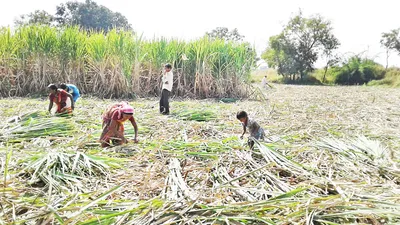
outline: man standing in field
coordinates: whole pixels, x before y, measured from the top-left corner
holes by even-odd
[[[164,68],[165,69],[163,73],[162,80],[162,90],[160,102],[160,113],[164,115],[168,115],[170,111],[169,110],[169,96],[172,90],[173,82],[173,75],[172,68],[171,64],[166,64]]]
[[[266,88],[267,86],[267,76],[265,75],[262,80],[261,85],[262,83],[262,88]]]

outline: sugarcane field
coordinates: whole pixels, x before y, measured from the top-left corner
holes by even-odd
[[[101,0],[70,1],[66,0],[9,1],[0,8],[0,225],[74,225],[260,225],[328,225],[351,224],[400,225],[400,29],[387,16],[398,12],[383,14],[372,19],[370,15],[384,11],[380,4],[363,3],[362,10],[354,10],[324,6],[313,0],[286,1],[270,3],[258,2],[208,1],[189,5],[186,1],[176,0],[161,3],[155,0],[128,2]],[[237,28],[217,27],[210,31],[218,23],[237,24]],[[353,2],[348,2],[349,9],[362,8]]]
[[[124,145],[102,149],[97,141],[101,134],[101,113],[114,101],[91,98],[78,100],[72,117],[56,117],[46,114],[47,101],[35,98],[5,98],[0,101],[1,119],[2,188],[1,193],[2,223],[6,224],[14,219],[20,224],[39,224],[45,221],[63,224],[271,224],[305,224],[309,221],[322,224],[360,223],[395,224],[399,222],[399,134],[399,108],[396,102],[400,96],[400,91],[395,89],[360,87],[318,87],[275,85],[275,89],[264,92],[268,101],[242,100],[227,103],[219,100],[172,100],[171,105],[171,114],[167,116],[157,113],[157,99],[140,99],[128,102],[134,107],[138,130],[139,144],[131,141]],[[266,131],[265,141],[257,142],[253,150],[248,149],[246,141],[239,138],[241,127],[234,112],[246,108]],[[132,140],[134,133],[130,126],[126,131],[127,138]]]

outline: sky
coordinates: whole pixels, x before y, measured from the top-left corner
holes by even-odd
[[[331,21],[334,28],[334,33],[341,43],[339,53],[344,56],[361,53],[370,58],[374,59],[381,64],[386,65],[385,51],[380,45],[381,34],[400,27],[400,17],[398,11],[400,3],[395,0],[382,0],[378,1],[366,0],[278,0],[271,1],[265,0],[205,0],[199,1],[187,0],[94,0],[98,3],[125,15],[135,31],[149,38],[157,36],[171,37],[188,40],[197,38],[217,27],[237,28],[240,34],[244,35],[246,40],[253,44],[259,54],[267,47],[269,37],[278,34],[290,18],[301,9],[305,16],[319,14]],[[12,26],[14,21],[19,15],[28,13],[38,9],[54,14],[57,5],[67,1],[63,0],[0,0],[4,2],[0,8],[0,26]],[[397,53],[393,52],[389,60],[389,65],[400,66],[400,58]]]

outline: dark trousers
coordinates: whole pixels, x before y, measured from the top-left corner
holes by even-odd
[[[165,89],[163,89],[162,92],[160,102],[160,113],[170,114],[169,113],[169,93],[171,92]]]

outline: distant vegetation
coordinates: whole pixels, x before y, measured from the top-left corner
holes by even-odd
[[[287,25],[285,25],[282,32],[275,36],[270,37],[269,41],[269,45],[262,55],[262,57],[268,64],[272,68],[276,68],[278,74],[285,76],[289,80],[294,81],[297,75],[298,75],[302,81],[308,73],[314,71],[314,63],[321,57],[325,57],[328,62],[327,66],[333,63],[334,50],[336,50],[340,44],[337,38],[333,35],[331,23],[320,16],[316,16],[309,18],[304,17],[301,11],[296,17],[291,18]]]
[[[262,72],[258,71],[255,77],[262,77],[262,74],[270,73],[270,80],[275,82],[297,84],[325,84],[358,85],[366,84],[373,85],[380,85],[382,84],[394,87],[399,86],[400,80],[399,68],[388,68],[390,53],[395,53],[400,54],[400,29],[396,29],[382,35],[381,44],[386,50],[386,66],[382,66],[371,59],[358,55],[354,55],[349,58],[340,58],[337,49],[340,44],[339,40],[333,35],[333,28],[330,22],[319,15],[308,17],[304,17],[301,11],[288,21],[280,34],[270,37],[267,49],[263,52],[262,57],[268,64],[269,67],[273,69],[268,72]],[[315,68],[315,62],[320,59],[326,62],[325,68],[319,69]],[[281,75],[281,77],[272,75],[274,70],[277,75]]]
[[[256,54],[253,48],[247,43],[229,42],[219,39],[213,41],[206,37],[188,42],[158,38],[151,40],[144,40],[130,32],[112,30],[106,34],[99,32],[88,32],[81,30],[77,27],[70,27],[59,29],[47,26],[33,25],[21,27],[14,32],[7,28],[0,29],[0,96],[20,96],[45,91],[48,83],[71,82],[79,86],[83,93],[104,97],[154,96],[159,90],[161,71],[164,63],[169,62],[173,64],[175,72],[173,95],[195,97],[237,97],[246,95],[246,89],[243,82],[248,80],[255,63]]]
[[[43,10],[37,10],[31,13],[25,15],[21,15],[15,22],[16,26],[31,25],[44,25],[60,27],[71,26],[77,26],[88,31],[98,31],[107,32],[115,28],[118,29],[131,30],[132,27],[125,16],[118,12],[114,12],[104,6],[98,4],[91,0],[87,0],[84,2],[68,1],[57,6],[55,16]]]
[[[109,98],[118,97],[153,96],[157,94],[160,88],[161,69],[165,63],[172,63],[174,68],[174,84],[173,95],[198,98],[217,97],[244,97],[248,95],[249,89],[247,84],[251,72],[255,67],[257,56],[253,46],[243,40],[244,36],[236,29],[230,30],[224,27],[218,27],[209,32],[205,32],[204,36],[191,41],[180,41],[176,39],[155,38],[151,40],[145,40],[134,32],[126,17],[90,0],[83,2],[71,1],[58,5],[54,15],[42,10],[38,10],[22,16],[14,22],[18,29],[0,28],[0,96],[22,96],[43,93],[49,83],[71,82],[77,85],[83,93]]]
[[[230,31],[229,30],[228,28],[224,27],[218,27],[209,32],[206,32],[206,36],[208,36],[211,40],[215,40],[220,39],[227,41],[234,41],[238,42],[243,41],[243,40],[245,36],[241,35],[236,28]]]
[[[197,97],[223,97],[246,96],[246,88],[243,84],[249,81],[259,81],[265,73],[258,71],[250,77],[258,58],[252,45],[244,41],[244,36],[236,29],[229,30],[225,27],[217,27],[196,40],[188,42],[158,38],[151,40],[144,40],[136,34],[125,16],[91,0],[83,2],[71,1],[58,5],[54,15],[40,9],[22,16],[15,21],[16,29],[12,31],[8,28],[0,29],[0,96],[20,96],[44,91],[47,83],[55,83],[64,81],[76,83],[84,93],[88,93],[103,97],[150,96],[158,92],[160,69],[165,62],[173,63],[176,75],[175,95]],[[400,84],[399,68],[388,68],[391,54],[400,54],[400,28],[382,34],[380,44],[386,51],[386,65],[383,66],[366,57],[355,55],[343,59],[337,51],[341,43],[334,35],[332,23],[320,15],[306,16],[300,11],[290,19],[279,34],[270,37],[268,46],[260,57],[269,65],[269,81],[294,84],[386,85],[396,87]],[[315,63],[321,60],[326,62],[322,69],[315,68]]]
[[[317,69],[310,73],[302,79],[299,78],[295,80],[288,79],[278,74],[276,70],[272,69],[261,71],[255,71],[252,76],[252,82],[260,82],[263,76],[267,75],[269,81],[275,83],[297,84],[318,85],[363,85],[365,84],[371,86],[381,85],[389,87],[400,87],[400,68],[394,67],[390,67],[386,69],[381,65],[369,59],[362,59],[357,57],[353,57],[343,64],[335,66],[329,68],[325,74],[325,69]],[[325,76],[325,80],[323,83],[324,77]]]

